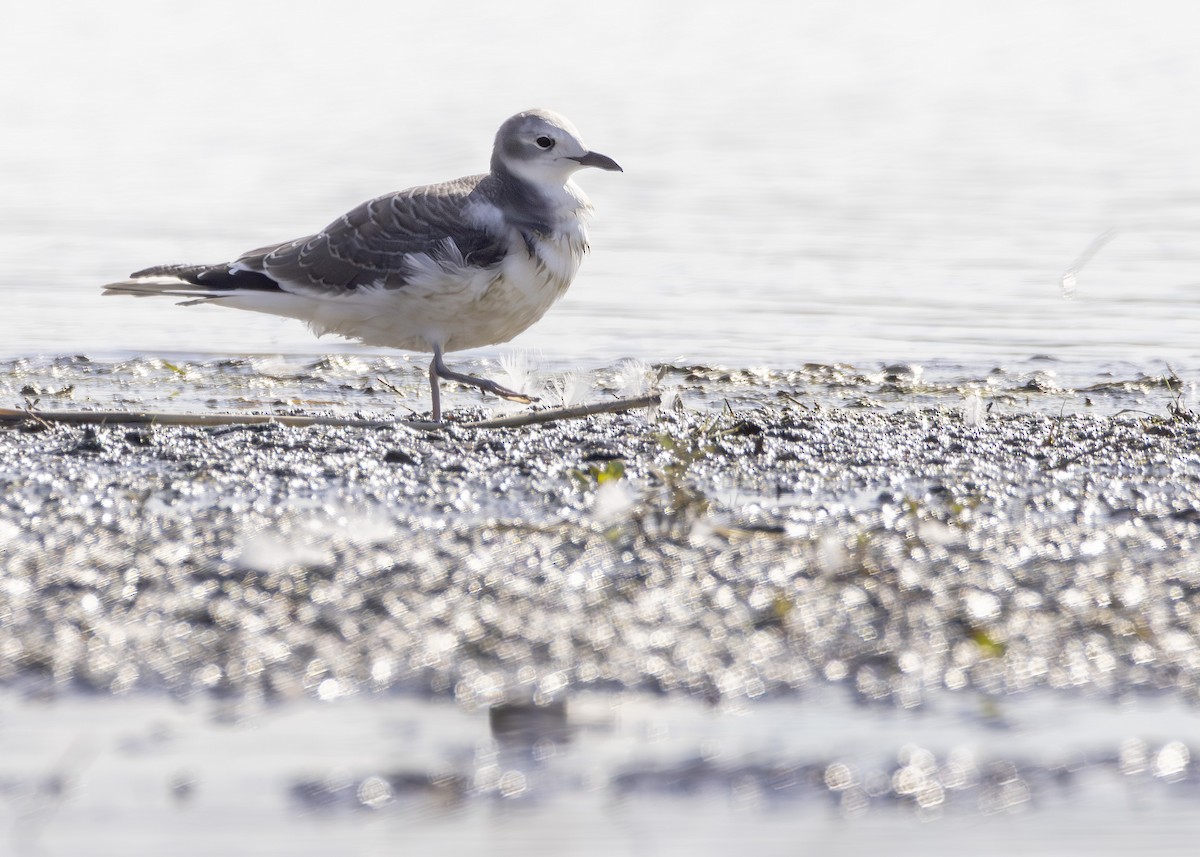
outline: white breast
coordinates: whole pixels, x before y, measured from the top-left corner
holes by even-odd
[[[514,233],[508,254],[500,265],[500,275],[466,311],[460,325],[448,338],[446,351],[459,350],[509,341],[541,318],[554,302],[563,295],[573,280],[587,248],[586,233],[581,221],[576,221],[571,228],[535,240],[532,254],[521,236]]]
[[[547,190],[553,209],[554,225],[550,235],[534,237],[531,248],[517,230],[511,229],[508,238],[508,252],[499,268],[499,276],[463,312],[453,330],[447,328],[446,351],[453,351],[507,342],[538,321],[571,284],[587,249],[586,221],[592,209],[586,198],[573,182]]]

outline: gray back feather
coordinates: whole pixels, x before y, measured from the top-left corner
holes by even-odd
[[[549,231],[547,203],[527,184],[506,171],[404,190],[366,201],[313,235],[252,251],[238,259],[237,266],[268,275],[288,290],[349,291],[361,285],[381,283],[388,288],[402,288],[407,280],[405,256],[420,253],[450,266],[467,265],[489,267],[500,263],[509,248],[507,231],[469,223],[468,212],[473,203],[489,203],[501,209],[510,225],[517,227],[529,245],[535,234]]]

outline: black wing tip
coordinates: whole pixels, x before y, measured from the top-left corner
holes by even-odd
[[[129,278],[136,279],[156,277],[172,277],[189,284],[218,291],[237,290],[282,291],[280,284],[267,275],[259,272],[242,269],[233,270],[231,264],[213,265],[177,265],[154,266],[132,273]]]
[[[186,272],[200,269],[204,266],[172,265],[162,265],[151,267],[134,272],[129,275],[131,279],[142,278],[156,276],[175,276],[183,279]]]

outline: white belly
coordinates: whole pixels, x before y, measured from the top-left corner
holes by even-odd
[[[465,313],[471,319],[464,319],[460,330],[455,331],[447,338],[446,351],[460,350],[509,341],[541,318],[554,302],[558,300],[572,283],[586,249],[586,238],[581,228],[551,239],[540,239],[533,255],[526,253],[523,239],[520,249],[508,255],[500,267],[500,275]]]
[[[307,322],[317,335],[333,334],[371,345],[430,353],[436,344],[448,352],[507,342],[540,319],[571,284],[587,247],[583,223],[575,223],[551,237],[539,239],[533,256],[528,252],[524,239],[514,232],[509,252],[500,265],[490,268],[460,268],[449,270],[435,264],[421,264],[409,283],[400,288],[362,287],[347,295],[318,296],[274,293],[244,293],[215,301],[225,305],[297,318]]]

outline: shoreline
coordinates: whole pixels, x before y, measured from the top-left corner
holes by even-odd
[[[1016,840],[1073,818],[1100,832],[1110,818],[1141,843],[1191,832],[1184,807],[1200,777],[1200,748],[1190,747],[1200,687],[1200,420],[1158,379],[1091,390],[1098,413],[1048,414],[1055,392],[1027,391],[1044,406],[1022,414],[1002,395],[972,398],[970,383],[918,390],[904,378],[810,369],[806,386],[694,369],[671,377],[682,405],[511,428],[448,427],[434,434],[396,427],[60,425],[30,420],[0,425],[0,699],[10,725],[0,744],[28,735],[28,761],[0,770],[35,806],[31,848],[72,848],[90,805],[135,827],[188,825],[210,853],[209,827],[228,824],[233,799],[254,825],[232,828],[241,842],[267,834],[299,853],[320,853],[334,839],[426,820],[431,854],[457,829],[459,850],[487,841],[517,850],[526,822],[554,837],[582,831],[612,849],[612,823],[641,826],[636,839],[674,847],[698,810],[761,846],[821,830],[865,855],[917,823],[938,819],[941,843],[978,849],[976,820]],[[148,403],[164,410],[186,396],[213,410],[254,407],[246,393],[265,383],[248,364],[149,365]],[[136,401],[120,380],[72,359],[63,371],[102,376],[60,399],[81,407]],[[1138,787],[1166,827],[1152,825],[1113,795]],[[379,367],[355,366],[346,397],[369,396],[361,380]],[[108,795],[134,788],[140,804],[82,791],[86,782]],[[97,761],[54,761],[82,745]],[[341,407],[333,417],[374,419],[378,413]],[[52,391],[62,376],[29,381]],[[65,787],[45,786],[48,765]],[[711,836],[693,850],[716,854]],[[468,407],[459,418],[494,416]]]
[[[104,670],[85,646],[72,658],[21,641],[44,636],[44,625],[85,618],[174,629],[180,616],[197,640],[248,626],[261,632],[228,652],[216,669],[229,692],[295,682],[308,666],[296,652],[331,644],[346,664],[322,669],[347,686],[362,685],[379,658],[391,665],[381,688],[401,679],[456,684],[466,655],[516,689],[518,667],[590,681],[719,696],[802,687],[842,669],[860,673],[867,696],[912,696],[932,682],[998,691],[1073,684],[1078,670],[1099,687],[1172,684],[1194,695],[1200,671],[1173,636],[1197,636],[1190,615],[1173,614],[1180,578],[1192,575],[1200,523],[1200,426],[1193,417],[974,416],[941,408],[887,412],[794,407],[787,403],[753,410],[606,416],[513,429],[449,428],[432,436],[404,430],[262,425],[209,427],[46,426],[31,422],[0,430],[0,550],[21,594],[4,634],[26,654],[5,672],[52,664],[54,676],[87,676],[97,686],[186,681],[205,664],[206,646],[185,642],[165,664],[154,662],[162,638],[102,644]],[[1070,642],[1088,625],[1103,641],[1080,665],[1069,662]],[[752,638],[783,655],[781,667],[753,668]],[[329,636],[329,613],[355,631]],[[382,654],[372,643],[386,631],[398,637]],[[247,672],[272,646],[284,653]],[[667,638],[652,645],[640,638],[653,627]],[[544,619],[545,628],[494,613]],[[524,568],[538,585],[513,583]],[[441,628],[436,646],[420,630]],[[920,666],[900,669],[901,655]]]

